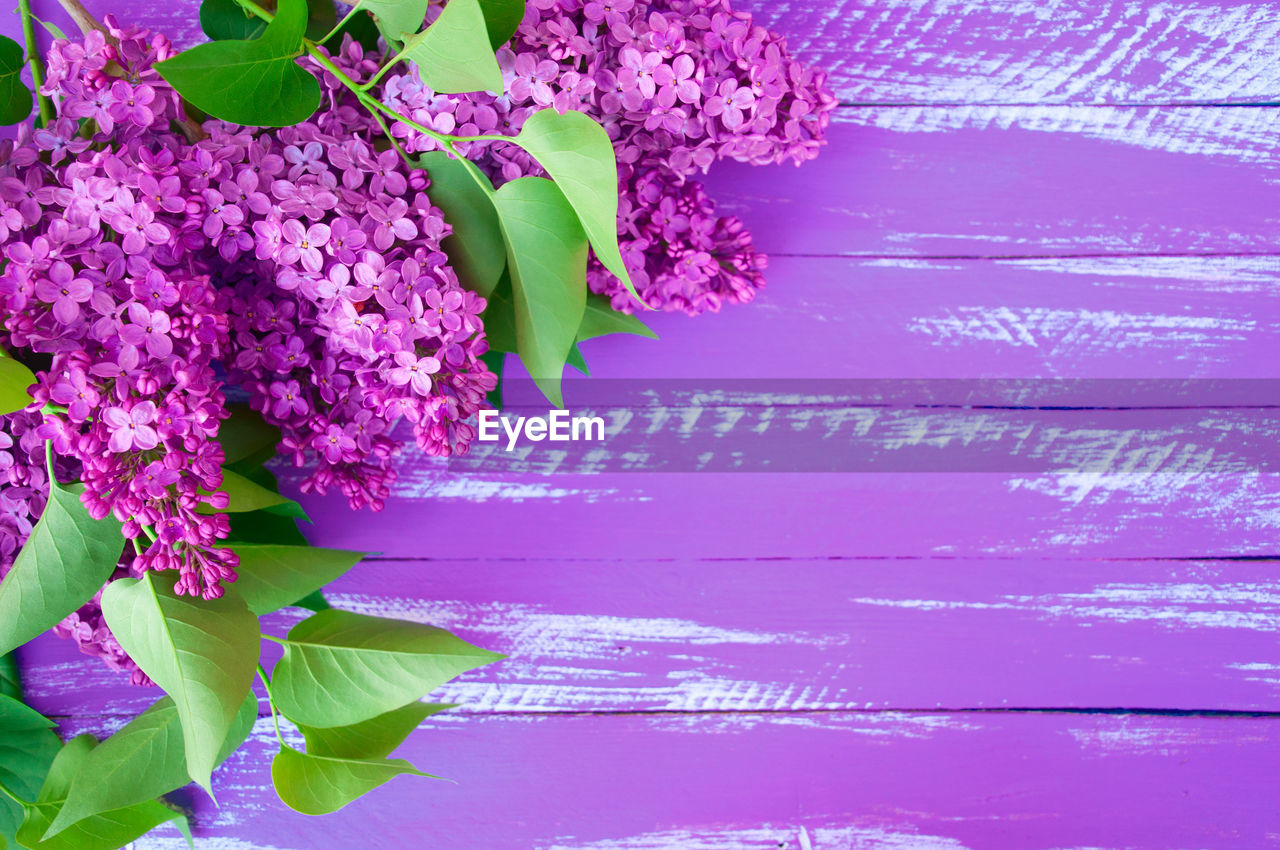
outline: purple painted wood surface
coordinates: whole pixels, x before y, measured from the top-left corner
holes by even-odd
[[[594,386],[637,381],[754,379],[760,386],[713,404],[609,409],[616,431],[594,462],[533,447],[450,466],[407,453],[394,499],[382,515],[352,514],[335,498],[306,498],[314,542],[382,552],[334,587],[340,606],[437,623],[513,657],[451,684],[438,696],[465,704],[413,736],[402,753],[458,785],[398,780],[335,817],[317,820],[286,813],[268,789],[272,734],[265,723],[216,778],[220,809],[191,791],[203,850],[420,846],[621,850],[775,848],[1263,847],[1278,843],[1276,759],[1280,746],[1280,660],[1275,561],[1280,552],[1280,476],[1258,463],[1227,473],[1218,464],[1243,448],[1210,441],[1241,431],[1240,411],[1172,412],[1159,428],[1141,414],[874,410],[779,391],[779,379],[954,378],[1280,378],[1278,109],[1216,105],[1274,100],[1280,92],[1280,4],[1247,0],[991,0],[741,1],[803,54],[828,66],[842,101],[824,156],[798,170],[718,165],[707,180],[723,211],[741,215],[773,258],[769,286],[755,304],[705,318],[655,317],[662,342],[619,337],[584,344]],[[840,458],[926,458],[918,472],[618,472],[628,459],[706,440],[711,465],[761,429],[820,429]],[[156,694],[131,688],[48,637],[22,655],[36,703],[70,731],[109,731]],[[958,472],[945,466],[993,442],[1019,462],[1052,450],[1101,465],[1057,475],[1037,468]],[[195,4],[138,0],[128,16],[190,42]],[[178,848],[181,839],[161,832],[137,848]],[[1266,438],[1273,409],[1244,420]],[[451,533],[460,526],[496,529],[478,539]]]

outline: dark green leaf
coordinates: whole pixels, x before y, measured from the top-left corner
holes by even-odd
[[[258,38],[266,28],[267,21],[249,12],[233,0],[202,0],[199,10],[199,22],[204,33],[213,41],[234,40],[249,40]]]
[[[279,428],[266,422],[261,415],[246,404],[235,403],[227,405],[231,416],[220,423],[217,440],[224,450],[224,463],[230,465],[255,456],[268,449],[272,455],[281,437]]]
[[[25,365],[0,350],[0,415],[8,414],[22,409],[33,402],[27,388],[36,383],[33,373]],[[4,93],[0,90],[0,100]]]
[[[582,319],[586,292],[587,238],[570,204],[554,182],[540,177],[524,177],[504,184],[494,195],[506,242],[513,286],[517,350],[527,370],[543,394],[558,407],[563,405],[560,385],[563,368]]]
[[[81,770],[74,776],[63,794],[66,800],[44,836],[49,838],[84,818],[151,800],[187,784],[190,780],[187,771],[182,729],[177,709],[171,697],[164,696],[85,757]],[[243,701],[216,758],[219,764],[240,746],[248,736],[257,718],[258,704],[257,697],[250,693]]]
[[[353,725],[414,702],[455,676],[503,657],[464,642],[444,630],[413,622],[368,616],[332,609],[317,613],[292,628],[284,644],[284,653],[271,678],[277,707],[296,723],[319,728]]]
[[[510,270],[505,267],[495,288],[489,297],[487,305],[482,317],[486,339],[492,351],[508,353],[517,351],[517,341],[515,319],[515,306],[513,298]]]
[[[24,65],[24,51],[13,39],[0,35],[0,124],[11,125],[23,121],[30,115],[34,101],[32,93],[19,78]]]
[[[306,30],[306,37],[315,41],[320,40],[332,30],[337,23],[336,9],[333,0],[306,0],[308,9],[308,18]]]
[[[223,472],[223,481],[216,492],[224,492],[228,494],[229,502],[223,512],[238,513],[264,510],[284,516],[291,516],[305,519],[306,515],[297,503],[264,486],[253,481],[247,477],[224,467]],[[207,504],[202,503],[197,510],[201,514],[211,514],[219,512]]]
[[[567,357],[566,363],[584,375],[590,376],[590,370],[585,360],[578,347],[576,341],[571,347]]]
[[[617,236],[618,189],[616,161],[612,144],[605,129],[584,113],[571,110],[563,115],[547,107],[531,115],[513,141],[534,156],[546,172],[552,177],[579,218],[596,256],[605,267],[622,281],[630,292],[639,300],[620,253]]]
[[[21,700],[21,689],[16,659],[12,653],[0,656],[0,696],[10,697],[14,699]]]
[[[327,814],[338,810],[398,775],[407,774],[433,778],[402,759],[389,760],[381,759],[362,760],[325,758],[305,754],[284,745],[272,762],[272,781],[283,803],[296,811],[310,815]]]
[[[502,382],[505,363],[505,353],[497,350],[489,350],[481,358],[485,364],[498,378],[498,383],[487,395],[486,399],[489,405],[498,410],[502,410]]]
[[[25,800],[35,800],[61,744],[52,730],[53,724],[37,712],[15,699],[0,696],[0,783]],[[24,814],[20,806],[0,794],[0,835],[14,840]]]
[[[429,0],[362,0],[358,4],[360,9],[366,10],[375,16],[378,27],[391,43],[399,44],[405,40],[407,36],[417,33],[423,27]]]
[[[290,604],[293,607],[297,607],[306,609],[316,612],[330,609],[332,607],[324,596],[322,590],[317,590]]]
[[[320,104],[321,93],[318,81],[294,61],[303,51],[303,38],[307,24],[306,0],[281,0],[274,19],[257,39],[216,41],[195,46],[173,58],[156,64],[155,68],[184,98],[211,116],[242,125],[268,127],[292,126],[309,118]]]
[[[344,759],[374,759],[387,757],[429,716],[453,707],[452,705],[414,702],[400,708],[355,725],[327,728],[298,727],[305,737],[307,755]]]
[[[491,46],[495,50],[509,41],[522,21],[525,13],[525,0],[479,0],[481,5]]]
[[[595,293],[588,294],[582,322],[577,333],[576,341],[583,341],[601,336],[618,333],[632,334],[656,339],[658,335],[634,316],[613,309],[608,298]]]
[[[506,263],[505,249],[498,217],[491,200],[492,186],[483,174],[477,174],[486,186],[478,184],[466,165],[441,150],[423,154],[418,161],[429,173],[431,202],[441,209],[453,232],[441,243],[463,285],[486,298],[490,297],[501,276]]]
[[[377,53],[379,32],[373,18],[368,14],[362,12],[348,17],[332,36],[324,42],[323,46],[332,53],[338,53],[341,49],[344,36],[349,35],[364,48],[366,55],[372,56]]]
[[[7,653],[55,625],[90,599],[107,580],[113,572],[124,546],[120,523],[110,516],[102,520],[93,520],[79,499],[78,487],[53,486],[45,509],[10,571],[0,583],[0,653]]]
[[[413,62],[423,83],[438,93],[462,93],[488,91],[496,95],[503,94],[503,77],[488,37],[484,17],[477,0],[450,0],[438,18],[424,31],[407,38],[400,58]]]
[[[258,661],[260,636],[257,619],[234,590],[215,600],[175,595],[165,579],[155,580],[150,572],[141,579],[121,579],[109,584],[102,594],[102,607],[108,625],[122,646],[145,673],[173,698],[182,726],[187,771],[191,778],[208,790],[212,769],[251,685]]]
[[[240,557],[235,588],[255,614],[261,615],[292,604],[341,576],[364,557],[365,553],[305,546],[234,544],[230,547]]]

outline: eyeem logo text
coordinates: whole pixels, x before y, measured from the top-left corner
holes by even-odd
[[[571,416],[566,410],[551,411],[547,416],[513,417],[505,416],[494,410],[481,410],[478,419],[478,440],[482,442],[499,442],[504,434],[506,438],[505,451],[512,451],[521,435],[532,443],[547,440],[554,442],[583,441],[604,441],[604,420],[600,417]]]

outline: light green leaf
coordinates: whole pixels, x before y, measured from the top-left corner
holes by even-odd
[[[9,125],[21,122],[30,115],[34,101],[32,93],[19,78],[24,65],[24,53],[22,47],[12,39],[5,36],[0,36],[0,124]]]
[[[240,597],[231,589],[220,599],[210,600],[174,594],[165,579],[155,580],[150,572],[141,579],[120,579],[107,586],[102,595],[103,611],[109,628],[141,669],[173,698],[181,722],[187,771],[191,778],[208,791],[213,767],[252,683],[258,661],[260,637],[258,621]]]
[[[483,174],[478,175],[485,185],[483,189],[470,174],[466,165],[442,151],[424,153],[418,161],[429,173],[431,202],[441,209],[453,232],[443,240],[442,246],[463,285],[486,298],[490,297],[500,278],[506,263],[505,249],[498,217],[491,200],[492,186]]]
[[[580,220],[596,256],[605,267],[622,281],[632,295],[640,300],[621,257],[617,235],[618,188],[616,160],[612,144],[605,129],[584,113],[571,111],[562,115],[547,107],[530,116],[519,134],[511,140],[531,154],[556,183]]]
[[[421,81],[436,92],[449,94],[488,91],[496,95],[503,94],[503,76],[488,38],[484,17],[477,0],[450,0],[438,18],[425,30],[407,38],[399,58],[415,63]]]
[[[37,712],[15,699],[0,696],[0,783],[25,800],[35,799],[55,757],[62,744],[52,730],[53,724]],[[23,818],[23,809],[3,795],[0,795],[0,835],[14,840]]]
[[[229,498],[228,506],[221,512],[244,513],[259,510],[264,510],[282,515],[306,519],[306,515],[297,503],[268,488],[261,485],[238,473],[223,466],[223,480],[217,491],[227,493]],[[198,514],[212,514],[220,512],[203,502],[197,509]]]
[[[217,440],[224,450],[224,464],[229,465],[252,458],[268,451],[273,455],[281,436],[279,429],[264,420],[260,413],[243,403],[227,404],[231,416],[219,424]]]
[[[28,391],[29,387],[37,382],[33,374],[25,365],[0,350],[0,415],[5,415],[22,409],[32,403],[32,399]],[[0,103],[3,103],[4,93],[0,87]]]
[[[632,334],[656,339],[658,335],[634,316],[613,309],[608,298],[595,293],[588,293],[582,322],[578,330],[576,338],[579,342],[606,335],[618,333]]]
[[[306,751],[308,755],[344,759],[374,759],[387,757],[429,716],[453,707],[447,704],[413,702],[400,708],[355,725],[326,728],[299,727],[306,741]]]
[[[68,38],[64,31],[55,24],[43,20],[33,15],[33,19],[37,22],[56,39],[66,39]]]
[[[491,47],[496,50],[509,41],[522,21],[525,13],[525,0],[479,0],[483,12]]]
[[[409,621],[381,618],[332,609],[317,613],[293,627],[284,643],[284,655],[272,674],[272,687],[277,707],[298,724],[320,728],[354,725],[409,704],[458,675],[503,657],[471,645],[444,630]]]
[[[66,800],[44,836],[49,838],[84,818],[151,800],[187,784],[190,780],[187,771],[182,726],[173,699],[166,695],[105,741],[85,757],[82,768],[72,779],[63,795]],[[245,741],[257,718],[258,700],[251,692],[242,703],[215,760],[220,764]]]
[[[257,39],[216,41],[195,46],[170,59],[157,63],[155,68],[186,100],[211,116],[246,126],[273,127],[292,126],[309,118],[320,104],[321,92],[318,81],[294,61],[302,53],[308,13],[305,0],[280,0],[274,19]]]
[[[563,405],[560,385],[563,368],[581,322],[585,305],[587,241],[579,220],[556,184],[542,177],[523,177],[504,184],[494,196],[505,238],[513,286],[517,349],[527,370],[543,394],[558,407]]]
[[[344,574],[364,557],[365,553],[305,546],[232,544],[230,548],[240,557],[235,588],[255,614],[261,615],[295,603]]]
[[[54,485],[45,509],[10,571],[0,583],[0,653],[7,653],[55,625],[90,599],[107,580],[115,568],[124,546],[120,523],[110,516],[94,521],[80,501],[79,486],[68,488]]]
[[[357,4],[360,9],[366,10],[374,15],[378,26],[390,43],[401,44],[407,36],[418,32],[423,27],[429,0],[362,0]]]
[[[438,779],[417,769],[407,761],[378,759],[363,760],[326,758],[308,755],[283,745],[272,764],[272,780],[277,792],[284,803],[294,810],[307,815],[320,815],[335,812],[398,775],[407,774]]]

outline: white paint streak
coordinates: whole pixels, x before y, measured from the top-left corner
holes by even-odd
[[[537,843],[539,850],[685,850],[965,850],[966,846],[953,838],[922,834],[911,825],[893,826],[869,825],[779,826],[766,824],[754,827],[731,826],[696,829],[676,829],[612,839],[579,841],[569,837],[560,837],[549,844]]]

